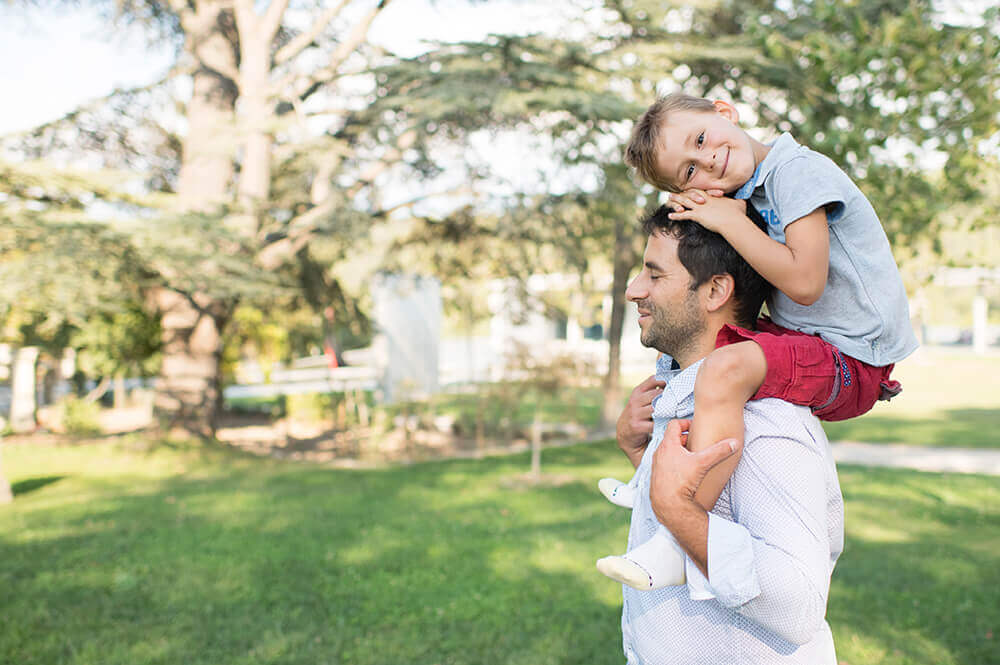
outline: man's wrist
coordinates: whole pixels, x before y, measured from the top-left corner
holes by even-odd
[[[664,496],[662,492],[651,493],[651,507],[659,522],[672,531],[683,522],[693,517],[697,517],[699,513],[705,512],[696,502],[694,497],[686,497],[680,494],[672,493]]]
[[[641,444],[636,445],[634,441],[626,437],[616,437],[616,441],[620,449],[637,468],[645,451],[648,446],[650,437],[646,436]]]

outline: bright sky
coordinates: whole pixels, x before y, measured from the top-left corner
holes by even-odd
[[[6,2],[0,6],[0,89],[6,102],[0,109],[0,134],[27,128],[56,118],[89,100],[107,95],[116,88],[136,86],[155,81],[167,71],[173,59],[171,51],[146,45],[140,29],[112,29],[92,10],[62,6],[58,11],[35,8],[16,8]],[[536,30],[551,17],[553,4],[505,0],[479,4],[460,0],[402,0],[392,4],[376,21],[370,34],[372,41],[390,46],[398,52],[411,53],[419,50],[421,40],[445,40],[476,39],[490,33],[525,31],[526,27]]]

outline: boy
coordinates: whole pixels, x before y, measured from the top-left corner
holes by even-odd
[[[671,219],[694,221],[722,235],[775,290],[767,302],[770,319],[762,318],[754,331],[728,325],[719,333],[716,350],[706,358],[695,383],[695,416],[688,438],[688,448],[699,451],[724,438],[743,439],[743,407],[748,400],[775,397],[811,408],[818,418],[831,421],[855,417],[869,411],[878,399],[891,399],[902,387],[889,377],[894,365],[914,351],[918,344],[910,326],[906,294],[883,229],[872,206],[848,176],[828,158],[796,143],[788,133],[766,146],[738,127],[738,113],[733,105],[674,93],[655,102],[634,127],[624,160],[647,182],[670,193]],[[600,572],[640,590],[684,583],[684,555],[662,525],[654,537],[620,557],[606,557],[598,562]],[[708,473],[695,498],[708,511],[714,505],[739,460],[736,455]],[[599,488],[614,503],[631,507],[635,487],[603,478]],[[768,233],[763,235],[745,213],[748,202],[768,221]]]

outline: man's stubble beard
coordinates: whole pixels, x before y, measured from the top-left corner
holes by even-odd
[[[682,357],[687,348],[694,345],[697,338],[703,333],[707,326],[704,316],[698,307],[697,292],[690,289],[682,307],[671,316],[668,312],[648,301],[638,303],[641,308],[650,311],[651,323],[641,331],[640,340],[643,345],[653,348],[674,358]]]

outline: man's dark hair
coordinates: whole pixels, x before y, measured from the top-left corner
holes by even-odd
[[[647,234],[662,233],[678,240],[678,259],[691,275],[690,289],[695,290],[715,275],[730,273],[734,281],[735,314],[739,325],[749,329],[753,329],[763,303],[770,294],[773,287],[751,267],[735,249],[719,234],[708,230],[696,222],[685,220],[673,220],[668,217],[671,209],[661,206],[642,221],[643,232]],[[766,234],[767,223],[757,210],[748,204],[747,216]]]

